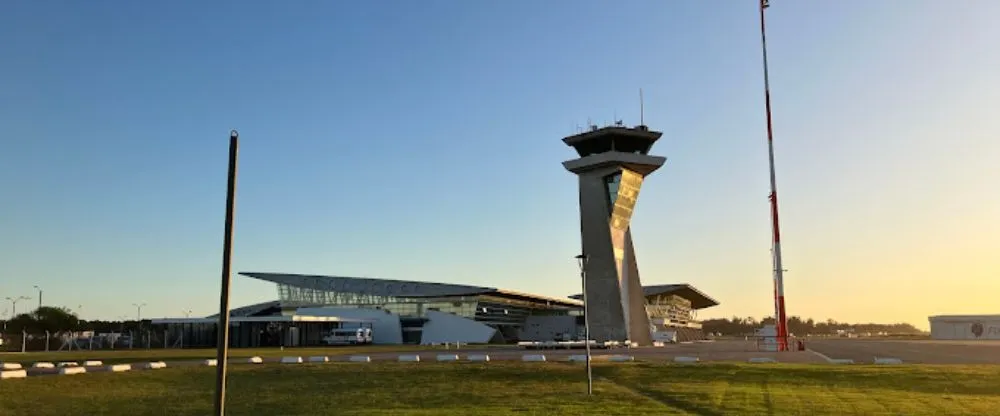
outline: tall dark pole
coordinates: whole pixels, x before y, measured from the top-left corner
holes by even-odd
[[[37,285],[33,287],[38,290],[38,308],[40,309],[42,306],[43,305],[42,300],[43,290]]]
[[[769,7],[768,0],[760,0],[759,9],[762,47],[766,118],[770,176],[770,193],[769,197],[772,223],[772,250],[775,318],[775,325],[778,350],[783,351],[788,349],[787,319],[785,312],[785,304],[783,284],[783,272],[780,239],[780,230],[778,216],[778,200],[776,186],[776,178],[774,157],[771,101],[769,91],[769,79],[767,57],[765,22],[765,9]]]
[[[214,414],[218,416],[225,415],[225,397],[229,332],[229,318],[230,310],[229,305],[231,274],[231,267],[232,245],[237,167],[238,143],[238,131],[233,130],[230,137],[228,179],[223,255],[221,282],[219,315],[217,327],[217,366]]]
[[[588,257],[582,254],[575,257],[578,259],[581,274],[583,310],[584,315],[585,333],[585,341],[586,367],[588,382],[588,395],[593,395],[593,390],[591,360],[590,336],[590,332],[587,297],[587,286],[586,269]]]

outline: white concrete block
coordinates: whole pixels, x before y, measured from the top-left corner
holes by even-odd
[[[419,362],[421,358],[417,355],[413,354],[414,355],[399,355],[398,357],[398,361],[403,362]]]
[[[457,361],[459,360],[459,356],[454,354],[440,354],[435,358],[440,362],[448,362]]]
[[[749,363],[775,363],[777,362],[774,358],[766,357],[753,357],[748,360]]]
[[[142,368],[149,369],[157,369],[166,368],[166,363],[165,363],[161,361],[156,361],[158,362],[149,362],[144,364]]]
[[[329,358],[326,356],[310,356],[312,357],[308,357],[308,361],[311,362],[329,362]]]
[[[280,362],[284,364],[300,363],[304,362],[303,361],[302,357],[291,356],[287,356],[281,358]]]
[[[37,362],[32,365],[32,368],[55,368],[54,364],[50,362]]]
[[[256,356],[252,357],[249,357],[247,360],[248,363],[255,364],[259,364],[263,363],[263,361],[262,357]]]
[[[59,374],[64,375],[69,375],[86,373],[86,368],[78,366],[70,366],[64,367],[59,369]]]
[[[571,362],[586,362],[588,357],[584,354],[579,354],[581,355],[570,355],[567,360]],[[590,360],[593,361],[593,355]]]
[[[99,360],[89,360],[83,362],[83,366],[88,367],[98,367],[103,365],[103,362]]]
[[[665,343],[661,341],[654,341],[653,344],[654,347],[664,347],[665,345]]]
[[[529,355],[523,355],[522,357],[522,361],[529,362],[542,362],[546,361],[546,359],[545,355],[539,354],[533,354]]]
[[[489,355],[481,354],[471,354],[473,355],[468,355],[467,358],[469,361],[478,362],[486,362],[490,361],[490,359]]]
[[[674,358],[674,362],[681,363],[695,363],[699,362],[699,358],[698,357],[678,356]]]
[[[16,363],[4,362],[5,363],[0,363],[0,370],[19,370],[23,368],[21,364],[20,363]]]
[[[76,362],[59,362],[58,364],[57,362],[57,367],[63,368],[66,367],[77,367],[79,364]]]
[[[202,361],[202,364],[206,366],[217,366],[217,359],[206,359]]]
[[[107,370],[111,372],[121,372],[130,371],[132,368],[131,364],[117,364],[115,365],[111,365],[107,367]]]
[[[610,361],[615,362],[627,362],[634,361],[634,357],[629,355],[612,355],[609,359]]]
[[[874,364],[889,365],[902,364],[902,360],[898,358],[880,357],[874,357]]]
[[[24,378],[28,376],[26,370],[20,369],[22,370],[14,370],[0,371],[0,379]]]
[[[369,356],[364,356],[357,355],[353,356],[350,356],[348,360],[350,362],[370,362],[371,360]]]
[[[829,362],[833,364],[854,364],[854,360],[850,359],[830,359]]]

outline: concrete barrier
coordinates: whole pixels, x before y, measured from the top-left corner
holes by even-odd
[[[489,355],[481,354],[475,354],[471,355],[468,355],[467,358],[469,361],[478,362],[487,362],[491,361]]]
[[[308,357],[308,362],[329,362],[329,358],[326,356],[310,356],[312,357]]]
[[[522,357],[522,361],[529,362],[542,362],[546,361],[546,359],[545,355],[538,354],[536,355],[523,355]]]
[[[117,364],[115,365],[111,365],[107,367],[107,370],[111,372],[121,372],[130,371],[132,368],[131,364]]]
[[[421,361],[419,355],[399,355],[398,357],[398,361],[403,362],[417,362]]]
[[[627,362],[634,361],[634,357],[629,355],[613,355],[608,359],[612,362]]]
[[[304,361],[301,357],[291,356],[286,356],[288,357],[283,357],[281,358],[280,363],[286,364],[301,363]]]
[[[217,359],[206,359],[202,361],[202,364],[206,366],[217,366]]]
[[[75,362],[60,362],[56,364],[56,366],[61,368],[66,367],[77,367],[79,363]]]
[[[363,356],[358,355],[354,356],[350,356],[348,359],[349,362],[370,362],[371,360],[372,359],[368,356]]]
[[[83,362],[83,366],[88,367],[98,367],[103,366],[103,362],[98,360],[89,360]]]
[[[448,362],[457,361],[459,360],[459,356],[454,354],[441,354],[437,355],[436,360],[440,362]]]
[[[830,358],[829,363],[836,364],[854,364],[854,360],[852,359],[831,359]]]
[[[247,360],[248,363],[253,364],[259,364],[263,363],[263,361],[262,357],[256,356],[252,357],[249,357]]]
[[[59,375],[69,375],[86,373],[86,368],[78,366],[69,366],[67,367],[63,367],[59,369]]]
[[[587,357],[584,353],[579,355],[570,355],[567,359],[567,361],[574,362],[585,362],[587,361]],[[593,361],[594,356],[591,356],[591,361]]]
[[[902,364],[902,360],[898,358],[880,357],[874,357],[874,364],[887,365]]]
[[[699,358],[698,357],[676,356],[678,357],[674,357],[674,362],[679,363],[695,363],[699,362]]]
[[[32,368],[43,368],[47,369],[51,368],[55,368],[54,364],[50,362],[37,362],[32,365]]]
[[[775,363],[777,362],[774,358],[766,357],[753,357],[748,360],[749,363]]]
[[[27,377],[27,371],[22,369],[18,370],[14,370],[0,371],[0,379],[24,378]]]
[[[19,363],[15,363],[3,362],[5,363],[0,363],[0,370],[19,370],[23,368],[21,364]]]
[[[162,361],[158,361],[156,362],[149,362],[144,364],[142,368],[149,369],[157,369],[166,368],[166,364]]]

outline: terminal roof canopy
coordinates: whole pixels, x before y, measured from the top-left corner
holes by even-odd
[[[344,293],[352,293],[381,296],[404,297],[410,298],[489,295],[548,304],[556,306],[577,307],[582,305],[580,301],[564,298],[551,297],[491,287],[385,279],[279,273],[241,272],[240,275],[295,287]]]
[[[718,305],[719,302],[688,284],[667,284],[661,285],[643,286],[644,297],[648,297],[665,294],[673,294],[691,301],[693,309],[702,309]],[[575,299],[583,298],[581,294],[576,294],[569,297]]]

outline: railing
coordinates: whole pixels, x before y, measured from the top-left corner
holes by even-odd
[[[762,336],[756,335],[745,337],[748,349],[752,351],[798,351],[805,350],[805,341],[797,337],[791,336],[782,337],[772,336]]]

